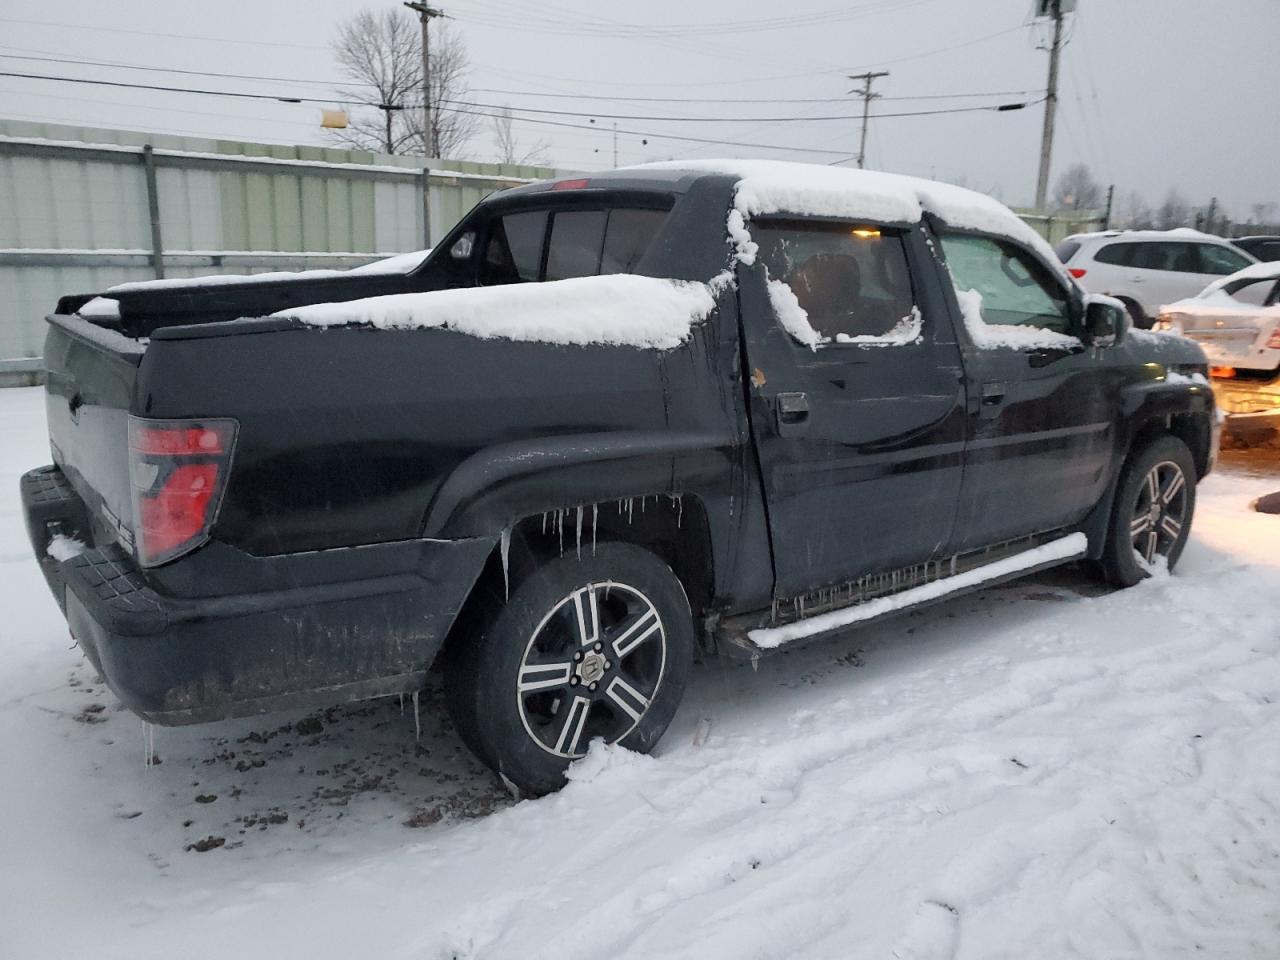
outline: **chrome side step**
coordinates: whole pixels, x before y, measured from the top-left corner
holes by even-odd
[[[1084,533],[1077,532],[995,561],[894,593],[851,604],[809,617],[779,625],[747,626],[741,618],[722,622],[717,629],[717,638],[732,656],[748,656],[753,659],[793,642],[810,640],[836,634],[851,627],[868,623],[944,600],[954,596],[1015,579],[1083,557],[1088,551],[1088,539]]]

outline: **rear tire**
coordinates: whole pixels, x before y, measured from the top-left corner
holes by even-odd
[[[510,598],[474,633],[458,636],[445,670],[446,704],[456,727],[478,757],[522,792],[539,795],[562,787],[566,768],[598,737],[642,753],[652,749],[666,730],[682,698],[691,667],[695,637],[692,615],[682,585],[668,566],[650,552],[630,544],[602,543],[591,553],[563,555],[540,564],[511,588]]]
[[[1133,326],[1138,329],[1151,329],[1152,322],[1139,303],[1129,298],[1119,298],[1124,305],[1130,316]]]
[[[1195,504],[1196,470],[1194,460],[1186,444],[1176,437],[1163,436],[1131,455],[1121,473],[1101,564],[1102,572],[1108,582],[1117,587],[1129,587],[1150,576],[1154,565],[1163,562],[1172,572],[1189,537]]]

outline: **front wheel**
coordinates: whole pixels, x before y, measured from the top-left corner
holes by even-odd
[[[629,544],[603,543],[589,556],[566,555],[545,562],[512,588],[510,598],[478,634],[459,637],[445,677],[447,703],[455,724],[478,756],[520,790],[536,795],[562,786],[567,765],[585,754],[593,738],[647,753],[664,733],[680,702],[691,666],[694,641],[693,619],[683,588],[669,567],[650,552]]]
[[[1177,437],[1165,436],[1150,444],[1134,455],[1124,469],[1118,488],[1101,567],[1108,581],[1117,586],[1126,587],[1136,584],[1160,565],[1172,570],[1178,561],[1189,535],[1195,504],[1196,469],[1190,450]]]

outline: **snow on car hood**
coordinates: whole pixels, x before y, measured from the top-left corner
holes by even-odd
[[[388,295],[343,302],[303,306],[280,311],[272,316],[293,318],[315,326],[367,325],[384,329],[442,328],[485,339],[502,339],[570,345],[617,345],[656,349],[674,349],[689,338],[693,325],[706,319],[715,305],[712,285],[631,275],[604,275],[545,282]]]

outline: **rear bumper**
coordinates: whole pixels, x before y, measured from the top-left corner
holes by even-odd
[[[1225,413],[1224,432],[1229,437],[1246,437],[1270,434],[1280,430],[1280,380],[1261,383],[1233,379],[1225,380],[1215,379],[1212,384],[1218,406]]]
[[[291,572],[287,578],[305,585],[247,593],[189,598],[160,594],[126,552],[116,544],[94,547],[61,563],[48,556],[48,543],[55,533],[85,536],[84,507],[56,468],[49,467],[26,474],[21,481],[22,500],[33,547],[53,594],[63,608],[73,636],[122,702],[148,721],[169,725],[195,723],[297,706],[321,705],[417,689],[492,549],[491,540],[417,541],[278,558]],[[322,563],[328,582],[316,583],[292,573]],[[381,552],[380,562],[371,564],[370,550]],[[386,553],[395,553],[396,563],[386,564]]]

